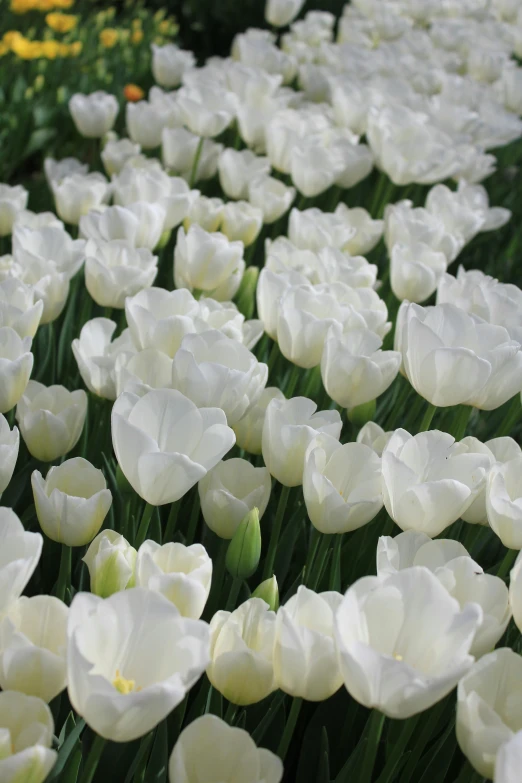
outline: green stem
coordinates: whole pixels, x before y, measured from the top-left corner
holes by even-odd
[[[172,503],[169,514],[165,531],[164,541],[168,542],[172,541],[176,526],[179,512],[180,504],[179,500]]]
[[[269,377],[271,377],[275,364],[280,354],[279,347],[277,341],[274,341],[270,352],[267,364],[268,364],[268,369]]]
[[[189,187],[192,188],[196,181],[197,174],[197,170],[201,155],[204,143],[204,137],[200,137],[193,162],[189,180]]]
[[[518,393],[513,399],[506,416],[501,425],[497,434],[498,437],[511,435],[513,429],[520,415],[522,409],[521,404],[521,399]]]
[[[332,564],[330,572],[330,576],[329,589],[334,591],[341,592],[341,557],[342,541],[343,537],[342,534],[336,534],[334,540],[333,555]]]
[[[232,612],[236,607],[237,600],[242,584],[242,579],[234,579],[230,591],[225,609],[228,612]]]
[[[432,420],[437,409],[434,405],[430,403],[427,408],[424,415],[419,428],[419,433],[429,430]]]
[[[110,320],[112,316],[113,307],[105,307],[104,310],[103,317]]]
[[[472,406],[467,405],[461,407],[454,419],[455,420],[451,423],[455,425],[449,428],[449,432],[455,437],[455,441],[459,441],[464,437],[469,420],[473,410]]]
[[[508,549],[504,558],[502,561],[496,576],[504,580],[508,574],[509,574],[518,554],[518,550]]]
[[[276,552],[282,526],[282,522],[289,497],[291,488],[290,487],[282,486],[273,527],[272,529],[267,556],[265,562],[263,574],[263,580],[270,578],[273,574]]]
[[[147,536],[151,518],[155,507],[152,504],[146,503],[142,515],[140,523],[134,544],[135,548],[138,549],[145,540]]]
[[[286,398],[289,399],[291,398],[294,392],[298,382],[300,374],[301,368],[294,364],[293,363],[292,369],[288,378],[284,391]]]
[[[376,783],[391,783],[395,774],[397,765],[402,757],[414,731],[418,724],[417,717],[404,721],[404,726],[400,735],[392,750]]]
[[[65,600],[66,588],[70,585],[71,577],[71,559],[72,551],[71,547],[65,544],[62,544],[60,566],[57,586],[56,597],[63,601]]]
[[[383,714],[376,710],[373,710],[370,720],[370,725],[369,732],[360,774],[358,778],[358,783],[370,783],[374,767],[385,718]]]
[[[106,740],[98,735],[96,735],[92,744],[82,776],[80,779],[80,783],[92,783],[99,762],[105,746]]]
[[[224,719],[227,724],[231,726],[233,725],[238,710],[238,706],[232,703],[229,703]]]
[[[292,705],[285,726],[283,734],[277,750],[277,755],[284,761],[292,738],[302,705],[303,699],[301,698],[293,698]]]
[[[322,534],[317,555],[315,561],[313,571],[310,576],[308,587],[312,590],[315,590],[320,580],[324,565],[330,546],[331,536],[327,534]]]
[[[199,521],[200,505],[199,495],[197,495],[193,502],[191,514],[189,522],[189,526],[187,531],[186,542],[187,546],[191,544],[194,540],[195,535],[198,521]]]
[[[307,557],[304,570],[303,579],[304,585],[308,580],[308,578],[311,571],[321,536],[319,532],[316,528],[312,526],[312,527]]]

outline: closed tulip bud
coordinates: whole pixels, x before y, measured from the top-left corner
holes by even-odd
[[[86,244],[85,281],[86,288],[93,299],[99,306],[124,309],[126,297],[133,296],[143,289],[151,286],[156,276],[158,259],[151,251],[145,248],[135,248],[121,241],[101,242],[90,240]]]
[[[152,70],[155,81],[161,86],[167,89],[172,89],[176,87],[181,83],[184,72],[194,67],[195,63],[195,58],[192,52],[183,50],[173,43],[167,43],[166,45],[160,46],[152,43]]]
[[[222,216],[221,231],[231,242],[236,241],[240,241],[247,247],[253,244],[259,235],[263,225],[263,214],[261,210],[255,207],[246,201],[239,201],[235,202],[229,202],[225,205]]]
[[[106,172],[108,176],[119,173],[128,161],[141,153],[141,146],[132,142],[129,138],[120,139],[108,140],[101,152],[101,158]]]
[[[304,0],[267,0],[265,8],[265,18],[268,23],[276,27],[283,27],[291,23],[299,13],[304,4]]]
[[[23,339],[10,327],[0,327],[0,377],[1,381],[0,390],[0,413],[7,413],[19,402],[26,389],[33,366],[34,358],[30,351],[31,345],[31,339],[27,337]]]
[[[487,518],[490,526],[507,548],[522,550],[522,510],[521,506],[522,490],[522,457],[520,456],[501,464],[494,465],[489,472],[486,490],[486,504]]]
[[[332,591],[318,594],[301,585],[295,594],[277,611],[276,628],[274,646],[274,673],[277,686],[290,695],[313,701],[321,701],[330,697],[341,687],[343,680],[338,666],[334,638],[334,616],[343,598],[340,593]]]
[[[48,703],[66,687],[66,635],[68,608],[63,602],[53,596],[39,595],[31,598],[23,597],[13,604],[0,625],[0,685],[3,690],[16,690],[31,696],[36,696]]]
[[[45,481],[39,471],[34,471],[31,480],[37,516],[43,531],[50,539],[69,546],[82,546],[90,543],[100,529],[112,503],[112,494],[108,489],[102,472],[94,467],[85,459],[78,457],[65,461],[61,465],[52,467],[48,472]]]
[[[54,723],[51,711],[45,702],[39,698],[8,690],[0,693],[0,778],[3,783],[26,783],[44,783],[57,760],[57,752],[51,749],[54,732]]]
[[[214,687],[227,699],[235,704],[245,706],[259,702],[275,690],[277,686],[274,681],[273,654],[276,616],[265,602],[257,598],[250,598],[231,613],[226,611],[217,611],[210,624],[211,642],[211,660],[207,670],[207,676]]]
[[[413,567],[393,574],[377,577],[364,577],[353,584],[343,598],[335,618],[335,635],[340,667],[346,688],[354,699],[366,707],[377,709],[393,719],[405,719],[425,710],[446,696],[469,669],[474,659],[469,653],[476,631],[482,620],[482,610],[473,602],[461,609],[458,603],[427,568]],[[419,649],[430,652],[419,658]]]
[[[139,548],[135,566],[136,586],[143,587],[160,593],[176,606],[182,616],[197,619],[201,617],[210,591],[212,572],[212,561],[202,544],[186,546],[180,543],[167,543],[162,546],[151,540],[147,540]]]
[[[12,233],[14,223],[18,214],[26,208],[29,194],[27,190],[20,185],[12,186],[5,184],[0,184],[0,237],[8,236]]]
[[[214,778],[220,781],[233,781],[237,783],[280,783],[283,775],[283,764],[275,754],[263,748],[258,749],[253,740],[245,730],[229,726],[226,722],[211,714],[207,714],[193,720],[181,733],[170,756],[169,767],[169,783],[196,783]]]
[[[0,543],[2,554],[2,559],[0,567],[0,617],[4,614],[8,609],[21,595],[34,572],[39,561],[42,549],[43,539],[40,533],[26,532],[17,515],[9,508],[0,507]]]
[[[459,682],[457,693],[456,734],[460,748],[469,761],[482,777],[493,778],[496,758],[502,746],[511,739],[522,726],[517,708],[522,694],[522,657],[506,647],[500,648],[481,658]]]
[[[86,95],[78,93],[73,95],[69,102],[69,109],[78,132],[83,136],[89,138],[101,138],[113,127],[119,108],[118,102],[115,96],[102,91],[96,91]]]
[[[178,391],[170,389],[148,391],[142,398],[127,391],[118,397],[112,409],[112,440],[117,459],[124,474],[137,493],[151,505],[162,505],[179,499],[213,467],[218,463],[234,444],[235,438],[233,431],[227,426],[224,412],[219,408],[197,408],[195,404]]]
[[[156,592],[137,587],[113,595],[104,600],[88,593],[77,593],[70,606],[68,625],[68,695],[73,708],[98,735],[115,742],[130,742],[148,733],[180,703],[204,671],[209,661],[209,626],[204,622],[181,617],[177,608],[164,597]]]
[[[399,300],[407,300],[417,303],[422,303],[435,292],[446,271],[447,265],[447,259],[443,252],[434,250],[424,243],[416,242],[408,245],[402,244],[397,244],[392,247],[390,255],[390,280],[393,293]]]
[[[84,426],[88,406],[87,395],[84,390],[68,391],[65,387],[58,385],[47,386],[35,381],[29,381],[16,409],[16,419],[26,446],[33,457],[44,462],[51,462],[66,454],[73,449],[80,437]]]
[[[257,282],[259,275],[259,268],[252,266],[247,268],[243,276],[239,290],[235,297],[235,301],[240,312],[248,319],[252,318],[255,310],[256,302],[256,292]]]
[[[18,428],[14,427],[11,431],[7,419],[0,413],[0,495],[6,489],[10,482],[13,474],[18,456],[20,439]]]
[[[52,182],[52,189],[57,213],[64,222],[73,225],[78,225],[81,217],[87,215],[90,210],[98,208],[108,200],[110,192],[110,185],[102,174],[95,172],[86,175],[75,174],[58,181]]]
[[[135,586],[135,564],[137,556],[137,552],[122,535],[113,530],[104,530],[93,539],[83,559],[89,569],[91,592],[101,598],[107,598],[112,594]]]
[[[256,587],[252,594],[251,598],[258,598],[264,601],[269,607],[272,612],[277,612],[279,605],[279,592],[277,580],[275,574],[270,578],[265,580]]]
[[[236,529],[227,549],[226,560],[226,567],[233,578],[242,580],[247,579],[254,574],[258,566],[261,554],[261,534],[258,509],[255,508],[249,512]]]

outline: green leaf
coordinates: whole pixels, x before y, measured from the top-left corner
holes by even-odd
[[[80,736],[85,726],[85,721],[81,718],[74,728],[69,734],[59,749],[57,761],[45,783],[54,783],[54,781],[59,781],[63,783],[63,779],[60,777],[71,757],[75,753],[77,749],[81,749]],[[71,716],[68,716],[68,721]],[[61,731],[60,736],[63,736]]]
[[[21,157],[21,161],[29,157],[33,154],[45,148],[48,144],[56,135],[56,128],[40,128],[33,131]]]
[[[168,741],[167,723],[165,720],[156,728],[155,738],[146,772],[145,780],[149,783],[165,783],[167,779],[169,750]]]

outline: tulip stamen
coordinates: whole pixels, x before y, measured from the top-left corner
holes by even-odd
[[[137,692],[141,691],[141,687],[135,687],[135,680],[127,679],[120,674],[120,670],[116,669],[115,677],[112,683],[118,692],[124,695],[127,695],[132,692]]]
[[[400,662],[403,661],[403,657],[402,655],[398,653],[394,653],[393,656],[394,659]]]

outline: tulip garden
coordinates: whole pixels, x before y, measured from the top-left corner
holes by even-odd
[[[237,27],[228,53],[190,51],[175,17],[139,1],[112,8],[87,0],[3,0],[0,40],[0,783],[520,783],[522,775],[522,69],[522,0],[356,0],[328,11],[300,0],[268,0],[256,26]]]

